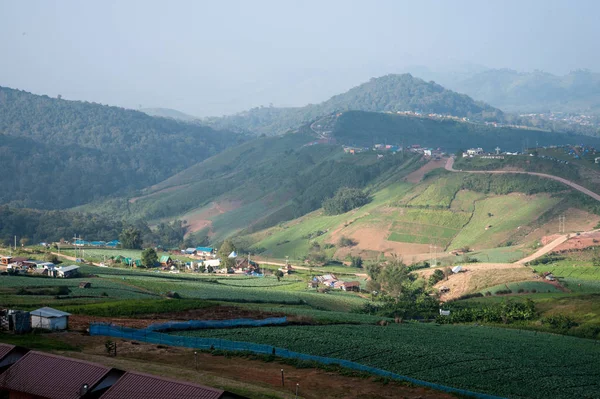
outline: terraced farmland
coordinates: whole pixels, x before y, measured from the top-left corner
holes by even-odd
[[[410,206],[419,206],[442,207],[449,208],[456,194],[460,187],[460,176],[449,176],[441,178],[434,184],[429,185],[421,194],[411,200],[408,204]]]
[[[405,208],[400,212],[392,226],[388,240],[395,241],[426,244],[433,243],[440,246],[446,247],[463,226],[469,221],[470,214],[463,212],[457,212],[446,210],[437,210],[425,209]]]
[[[594,341],[542,333],[485,327],[408,323],[383,327],[369,325],[301,326],[275,327],[178,332],[177,335],[215,338],[272,345],[308,354],[344,359],[419,379],[474,391],[514,398],[594,398],[600,396],[600,370],[596,367],[600,348]]]
[[[466,246],[476,249],[494,247],[514,234],[523,226],[527,226],[547,210],[559,202],[559,199],[542,195],[530,196],[519,194],[511,194],[483,199],[475,203],[475,210],[470,221],[459,233],[451,243],[451,248],[458,248]]]

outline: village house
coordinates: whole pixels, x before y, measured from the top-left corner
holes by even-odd
[[[196,250],[196,254],[197,256],[208,257],[214,257],[215,255],[215,249],[211,247],[197,247]]]
[[[165,267],[170,266],[173,262],[173,261],[169,255],[164,255],[160,257],[159,262],[161,266]]]
[[[68,327],[68,318],[70,313],[65,312],[48,307],[44,307],[30,312],[31,316],[31,327],[35,329],[58,330],[66,330]]]
[[[69,266],[62,267],[55,269],[56,277],[65,278],[70,278],[75,277],[79,275],[79,266],[73,265]]]

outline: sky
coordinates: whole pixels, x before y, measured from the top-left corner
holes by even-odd
[[[73,1],[69,0],[0,0],[0,85],[46,95],[133,108],[169,107],[196,116],[216,116],[238,112],[255,106],[299,106],[324,100],[372,78],[390,73],[413,72],[424,66],[437,72],[479,68],[509,68],[524,72],[538,70],[559,74],[582,68],[599,71],[600,1],[506,0],[488,1],[434,0],[373,0],[369,1],[335,0],[162,1],[106,0]]]

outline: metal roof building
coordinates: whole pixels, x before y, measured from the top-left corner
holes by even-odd
[[[246,399],[244,397],[221,390],[196,384],[135,372],[129,372],[90,362],[34,351],[11,345],[0,344],[0,396],[12,398],[31,399],[167,399]]]
[[[240,398],[240,396],[234,395],[221,390],[187,382],[172,380],[161,377],[135,372],[127,372],[109,389],[99,399],[120,399],[124,398],[133,399],[176,399],[183,398],[206,399],[229,399]]]
[[[44,307],[30,312],[31,316],[31,327],[52,330],[63,330],[67,329],[68,325],[68,316],[70,316],[70,313],[65,312],[48,307]]]
[[[22,357],[0,375],[0,389],[31,395],[35,397],[51,399],[79,399],[94,388],[111,370],[111,368],[97,364],[34,351],[30,351]],[[88,390],[82,391],[83,386],[87,384]]]

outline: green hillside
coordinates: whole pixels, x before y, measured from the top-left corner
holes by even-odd
[[[320,210],[260,232],[242,237],[241,240],[252,244],[252,248],[266,256],[280,259],[288,256],[293,259],[303,260],[313,240],[329,248],[326,253],[342,261],[350,253],[372,259],[382,253],[396,253],[403,256],[408,263],[416,255],[426,255],[430,250],[430,245],[436,246],[441,252],[468,247],[477,250],[474,256],[483,259],[513,259],[522,249],[494,248],[526,243],[528,234],[556,215],[571,208],[588,209],[585,202],[580,203],[573,199],[566,187],[558,183],[547,185],[547,180],[530,176],[516,175],[509,179],[502,175],[474,175],[467,177],[438,170],[430,173],[424,181],[416,185],[404,182],[394,183],[374,193],[372,202],[360,208],[341,215],[327,216]],[[355,245],[351,247],[344,247],[339,241],[341,237],[351,238]]]
[[[527,141],[543,146],[570,144],[582,144],[600,147],[600,138],[587,136],[563,134],[538,130],[488,126],[451,120],[441,120],[385,113],[349,111],[338,117],[333,129],[332,135],[339,141],[349,144],[364,146],[371,146],[376,143],[399,144],[409,145],[416,144],[423,146],[436,148],[440,147],[451,152],[461,149],[476,147],[483,147],[486,151],[491,151],[498,146],[504,151],[520,151]]]
[[[208,118],[203,121],[215,127],[259,134],[275,135],[284,133],[323,116],[338,112],[357,110],[377,112],[416,111],[426,113],[446,114],[477,119],[502,120],[503,115],[501,111],[483,103],[477,102],[465,95],[448,90],[433,82],[427,82],[407,74],[389,75],[373,79],[319,104],[311,104],[304,107],[288,108],[260,107],[237,114],[218,118]]]
[[[315,138],[307,133],[298,133],[275,137],[259,138],[229,149],[145,190],[135,198],[112,200],[83,207],[80,210],[100,212],[120,218],[154,220],[165,220],[177,218],[186,220],[190,231],[209,236],[213,240],[219,240],[231,234],[241,232],[250,233],[298,217],[321,207],[323,200],[332,196],[340,187],[353,187],[362,188],[388,184],[387,180],[397,181],[420,165],[419,156],[389,155],[380,160],[375,153],[345,154],[340,145],[318,144],[313,145]]]
[[[124,194],[156,183],[238,142],[241,138],[229,132],[220,132],[204,126],[183,123],[164,118],[154,118],[140,112],[86,102],[70,101],[35,95],[27,92],[0,87],[0,150],[4,172],[0,177],[0,184],[5,188],[0,194],[0,203],[16,206],[50,209],[71,207],[111,195]]]

